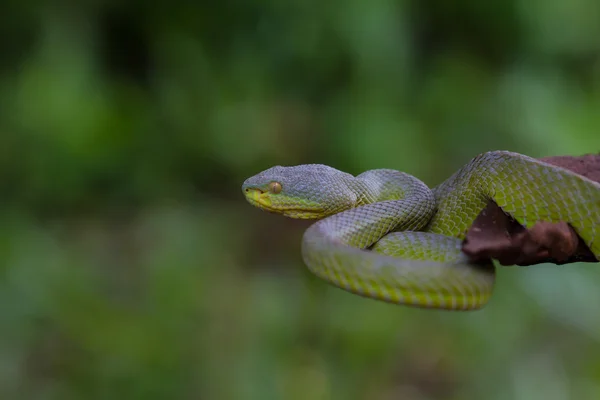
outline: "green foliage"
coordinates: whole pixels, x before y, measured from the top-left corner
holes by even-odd
[[[239,188],[245,178],[275,164],[326,163],[352,173],[382,167],[406,170],[434,186],[479,152],[502,148],[537,156],[600,152],[600,8],[595,0],[458,2],[358,1],[231,1],[209,4],[195,2],[83,2],[66,7],[8,2],[0,16],[0,185],[1,191],[0,258],[0,398],[5,399],[424,399],[588,399],[600,396],[600,319],[598,315],[600,276],[595,265],[547,266],[502,269],[493,302],[481,312],[464,314],[426,311],[380,304],[335,289],[310,276],[301,262],[299,243],[306,224],[259,212],[245,203]]]

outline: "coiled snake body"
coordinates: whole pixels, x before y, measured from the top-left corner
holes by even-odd
[[[384,169],[370,170],[355,177],[325,165],[312,164],[287,167],[276,166],[247,179],[242,186],[243,193],[251,204],[265,210],[293,218],[318,219],[303,235],[302,254],[307,267],[320,278],[340,288],[359,295],[393,303],[421,307],[460,310],[478,309],[487,303],[492,293],[495,280],[494,264],[473,265],[461,251],[461,243],[468,229],[489,201],[493,201],[507,214],[529,229],[538,221],[568,222],[595,256],[600,260],[600,184],[562,168],[516,153],[504,151],[492,151],[477,156],[444,182],[432,190],[415,177],[399,171]]]

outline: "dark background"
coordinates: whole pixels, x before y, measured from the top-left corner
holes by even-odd
[[[208,2],[156,1],[18,2],[3,2],[0,26],[0,399],[299,399],[423,400],[432,399],[591,399],[600,397],[600,275],[597,264],[501,269],[494,298],[484,310],[473,313],[449,313],[411,309],[366,300],[328,286],[308,274],[300,259],[300,238],[307,224],[260,212],[246,203],[239,189],[244,179],[275,164],[324,163],[354,174],[381,167],[405,170],[434,186],[480,152],[501,148],[534,156],[575,155],[600,151],[600,3],[594,0],[410,1],[233,1]]]

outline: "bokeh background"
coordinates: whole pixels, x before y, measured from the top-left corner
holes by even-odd
[[[71,399],[348,400],[509,399],[600,399],[600,270],[596,264],[502,268],[494,298],[484,310],[472,313],[449,313],[411,309],[366,300],[326,285],[308,274],[300,257],[300,240],[307,223],[264,213],[246,204],[239,189],[244,179],[275,164],[325,163],[354,174],[380,167],[402,169],[435,186],[479,152],[502,148],[534,156],[575,155],[600,151],[600,3],[594,0],[392,1],[239,1],[201,2],[161,1],[3,2],[0,28],[0,399]]]

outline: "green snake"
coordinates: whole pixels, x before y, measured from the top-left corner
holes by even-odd
[[[473,264],[461,250],[461,244],[468,229],[489,201],[493,201],[508,215],[529,229],[538,221],[567,222],[596,257],[600,260],[600,184],[567,170],[521,154],[505,151],[492,151],[478,155],[444,182],[432,189],[412,175],[389,169],[374,169],[355,176],[324,165],[275,166],[247,179],[241,187],[248,202],[261,209],[293,218],[318,220],[305,231],[302,242],[302,257],[310,271],[332,285],[358,295],[391,303],[427,308],[454,310],[476,310],[487,304],[492,294],[496,275],[494,263]]]

